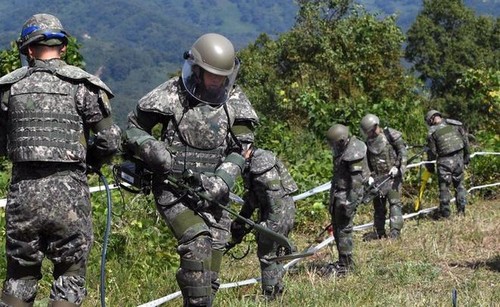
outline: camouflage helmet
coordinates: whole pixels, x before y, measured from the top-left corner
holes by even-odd
[[[182,78],[185,88],[191,96],[202,102],[214,105],[221,105],[228,99],[230,91],[234,84],[239,68],[239,61],[236,57],[233,45],[227,38],[222,35],[215,33],[209,33],[203,35],[196,40],[190,49],[184,53],[185,62],[182,71]],[[227,77],[219,92],[209,97],[203,97],[202,91],[198,87],[203,79],[203,71],[219,76]]]
[[[17,42],[19,51],[23,54],[27,54],[27,47],[33,43],[46,45],[50,46],[54,46],[63,44],[67,44],[69,35],[64,29],[58,18],[49,14],[35,14],[26,21],[23,26],[20,37]]]
[[[380,120],[379,119],[376,115],[372,114],[366,114],[362,119],[360,124],[363,135],[368,136],[368,135],[374,128],[380,124]]]
[[[439,115],[437,116],[442,116],[440,112],[436,110],[431,110],[427,112],[425,116],[425,120],[428,125],[432,125],[432,120],[434,116]]]
[[[330,145],[333,145],[337,143],[344,143],[348,140],[349,136],[349,128],[341,124],[335,124],[329,128],[326,134],[326,137]]]

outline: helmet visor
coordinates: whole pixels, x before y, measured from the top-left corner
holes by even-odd
[[[182,70],[182,78],[183,84],[188,93],[194,98],[199,101],[210,105],[217,106],[224,104],[228,99],[232,88],[236,79],[240,64],[238,59],[235,57],[235,66],[231,74],[226,76],[217,75],[209,72],[194,63],[194,60],[189,56],[185,61]]]

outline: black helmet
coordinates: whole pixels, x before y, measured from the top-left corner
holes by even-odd
[[[182,71],[182,78],[184,86],[191,96],[202,102],[214,105],[220,105],[226,102],[237,75],[239,67],[239,62],[235,55],[235,51],[232,43],[225,37],[219,34],[213,33],[209,33],[203,35],[196,40],[189,51],[184,53],[185,62]],[[212,93],[204,96],[203,89],[199,87],[203,85],[203,75],[205,71],[214,75],[225,77],[224,83],[217,91],[217,93]]]
[[[33,43],[46,45],[50,46],[54,46],[63,44],[67,44],[69,35],[64,29],[59,19],[52,15],[48,14],[35,14],[26,21],[23,26],[20,37],[17,42],[18,48],[21,53],[26,55],[28,46]]]

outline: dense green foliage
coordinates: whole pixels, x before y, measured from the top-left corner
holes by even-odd
[[[114,108],[114,117],[120,126],[125,126],[127,115],[139,98],[164,81],[169,75],[180,69],[182,54],[199,35],[206,32],[219,32],[229,37],[239,50],[254,41],[262,32],[273,38],[287,31],[293,26],[298,7],[298,1],[292,0],[204,0],[200,1],[154,0],[141,1],[137,0],[87,1],[76,0],[71,2],[56,0],[6,0],[0,2],[0,49],[8,48],[11,42],[18,37],[21,25],[31,15],[42,11],[58,16],[68,31],[82,43],[82,53],[86,62],[85,66],[89,72],[99,75],[115,93],[116,97],[111,102]],[[394,15],[398,26],[404,31],[408,29],[422,5],[419,1],[408,0],[396,1],[374,0],[358,0],[357,2],[366,6],[369,11],[380,13],[381,17]],[[493,0],[466,0],[468,6],[483,14],[499,15],[499,8]]]
[[[455,118],[469,118],[468,125],[474,130],[480,126],[482,119],[494,116],[500,106],[499,97],[493,97],[486,101],[481,102],[473,97],[475,89],[470,82],[470,77],[475,74],[468,70],[477,70],[476,79],[481,73],[490,85],[495,86],[494,82],[498,82],[498,76],[494,79],[500,68],[500,18],[495,19],[482,16],[475,16],[472,10],[464,6],[463,0],[425,0],[423,9],[408,32],[408,44],[406,48],[406,59],[415,64],[415,68],[423,81],[429,83],[434,107],[440,109]]]

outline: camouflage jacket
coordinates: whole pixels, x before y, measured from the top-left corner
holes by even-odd
[[[258,118],[248,99],[241,89],[237,85],[233,90],[227,102],[223,105],[215,107],[210,105],[196,103],[189,99],[189,94],[183,88],[181,79],[176,77],[165,82],[140,99],[135,111],[129,115],[129,124],[125,134],[125,146],[133,155],[138,155],[141,147],[147,141],[156,139],[153,135],[153,127],[161,125],[160,139],[172,154],[173,166],[172,173],[181,174],[188,169],[195,172],[214,172],[226,167],[225,171],[231,177],[239,176],[240,170],[233,169],[228,163],[221,167],[225,158],[232,152],[241,153],[246,144],[252,143],[254,138],[254,127],[258,122]]]
[[[459,151],[463,149],[465,154],[469,154],[469,145],[467,136],[461,122],[453,119],[443,119],[441,123],[429,127],[429,133],[427,139],[428,149],[427,153],[430,160],[449,155]]]
[[[58,58],[50,60],[35,60],[31,66],[18,69],[0,79],[0,99],[1,104],[0,123],[0,154],[8,154],[13,162],[37,161],[42,162],[70,162],[85,163],[88,153],[97,159],[114,154],[118,149],[120,141],[120,130],[112,121],[109,100],[113,93],[101,80],[74,66],[68,65]],[[92,146],[88,147],[90,131],[94,132]]]
[[[372,138],[368,138],[366,142],[368,151],[367,152],[369,165],[371,170],[374,174],[374,176],[386,175],[393,166],[400,168],[406,167],[407,159],[407,152],[405,143],[402,137],[402,133],[392,128],[384,128],[382,133]]]
[[[282,199],[290,195],[298,190],[296,183],[281,160],[277,158],[275,154],[270,151],[261,149],[256,149],[248,166],[245,171],[243,178],[247,192],[244,198],[245,202],[240,212],[241,215],[248,218],[252,215],[256,208],[260,210],[260,220],[266,220],[271,215],[279,215],[272,218],[287,219],[293,219],[293,217],[285,216],[279,213],[284,212],[282,205]]]
[[[337,191],[347,191],[349,201],[354,202],[360,201],[364,193],[364,185],[370,176],[370,172],[367,159],[367,149],[366,144],[353,136],[352,136],[343,151],[339,153],[334,152],[333,174],[330,195],[334,195]]]

